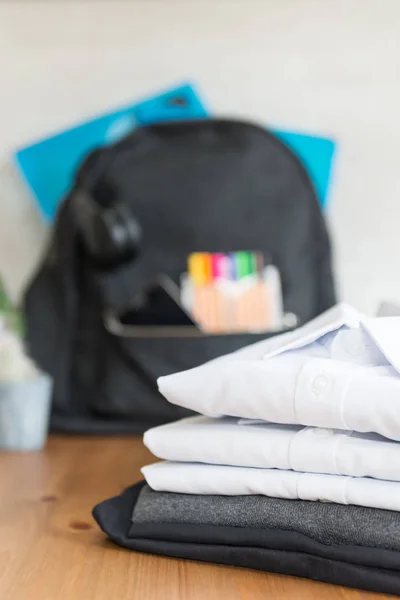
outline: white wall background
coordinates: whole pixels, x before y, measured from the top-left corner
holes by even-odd
[[[1,0],[0,7],[0,157],[3,164],[0,176],[0,268],[13,294],[17,295],[37,260],[47,233],[28,194],[7,161],[13,148],[92,115],[187,79],[194,79],[214,112],[253,118],[274,126],[332,135],[340,144],[328,217],[335,245],[337,271],[342,298],[371,313],[382,298],[400,300],[400,0],[140,0],[46,0]]]

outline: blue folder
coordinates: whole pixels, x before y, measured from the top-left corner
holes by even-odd
[[[42,213],[47,221],[53,220],[59,203],[72,186],[78,165],[89,151],[96,147],[114,142],[128,133],[137,125],[147,124],[158,121],[207,117],[208,113],[194,86],[190,84],[184,84],[148,99],[103,115],[21,149],[16,152],[14,157],[22,175],[32,191]],[[315,187],[322,206],[326,204],[332,160],[335,146],[333,141],[324,137],[311,136],[289,131],[273,130],[300,158],[308,170]]]

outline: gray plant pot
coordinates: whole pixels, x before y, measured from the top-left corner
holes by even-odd
[[[52,389],[52,380],[47,375],[41,374],[36,379],[18,382],[0,382],[0,449],[13,450],[40,450],[45,444],[47,439]]]

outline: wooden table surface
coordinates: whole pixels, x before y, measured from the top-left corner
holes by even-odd
[[[376,599],[390,597],[295,578],[238,568],[153,556],[122,549],[107,541],[91,517],[91,509],[98,502],[117,493],[140,478],[139,467],[153,460],[150,453],[144,448],[139,438],[79,437],[58,436],[51,438],[45,451],[34,453],[0,453],[0,600],[259,600],[269,598],[276,600],[341,600]]]

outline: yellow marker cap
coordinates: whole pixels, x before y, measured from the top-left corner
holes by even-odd
[[[209,283],[212,279],[212,265],[211,254],[203,252],[196,252],[190,254],[188,258],[188,268],[189,274],[191,278],[196,285],[203,285]]]

